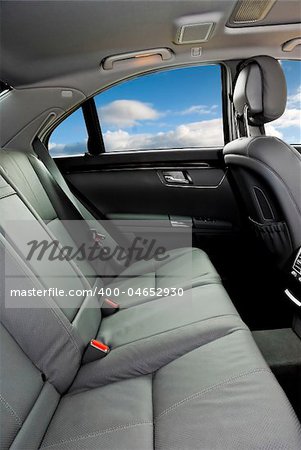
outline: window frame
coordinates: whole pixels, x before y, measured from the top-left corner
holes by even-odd
[[[63,123],[68,117],[81,108],[82,110],[88,138],[86,150],[82,155],[63,155],[55,157],[62,158],[85,156],[98,156],[104,154],[109,155],[129,153],[134,154],[148,153],[148,152],[164,150],[167,151],[184,151],[188,148],[176,148],[124,150],[106,151],[103,136],[101,124],[101,118],[98,116],[96,108],[95,97],[112,88],[122,83],[144,76],[165,71],[175,70],[183,68],[208,66],[212,65],[220,67],[221,93],[222,124],[223,134],[223,146],[232,140],[233,130],[230,126],[230,117],[231,113],[229,109],[229,88],[232,84],[231,70],[225,62],[213,62],[207,63],[205,62],[201,64],[195,64],[172,66],[152,70],[133,75],[113,83],[98,91],[89,98],[66,114],[61,117],[59,121],[54,124],[46,134],[43,142],[49,152],[49,141],[51,136],[55,129]],[[220,146],[212,147],[197,147],[195,150],[199,148],[210,149],[216,149]],[[99,146],[98,151],[93,151],[97,141]],[[89,146],[92,151],[89,151]]]

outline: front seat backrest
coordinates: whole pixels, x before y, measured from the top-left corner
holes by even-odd
[[[246,60],[240,68],[234,89],[233,100],[237,121],[243,123],[248,137],[243,137],[235,140],[226,145],[224,149],[224,160],[231,170],[237,189],[243,201],[244,209],[253,228],[281,267],[301,244],[301,156],[296,149],[276,137],[261,135],[258,131],[263,129],[264,124],[279,118],[285,110],[287,93],[285,79],[281,66],[276,59],[266,56],[260,56]],[[250,136],[255,129],[257,136]]]

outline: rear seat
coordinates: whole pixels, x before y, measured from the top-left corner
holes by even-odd
[[[98,299],[91,296],[77,298],[76,304],[69,298],[9,298],[9,279],[4,280],[4,267],[1,272],[1,440],[1,448],[104,449],[233,449],[298,449],[301,444],[300,425],[285,396],[260,354],[248,330],[241,320],[213,270],[206,283],[202,281],[192,289],[187,289],[185,298],[166,298],[132,306],[109,317],[102,318]],[[56,262],[56,266],[47,261],[43,267],[24,261],[24,240],[29,239],[31,234],[42,238],[52,231],[62,239],[71,239],[67,232],[59,233],[57,227],[52,228],[54,220],[39,216],[47,199],[45,192],[39,211],[35,210],[40,199],[31,200],[25,189],[34,197],[35,189],[23,188],[24,180],[42,190],[34,175],[21,177],[19,191],[15,169],[10,171],[7,164],[0,180],[0,208],[2,253],[0,261],[4,263],[3,248],[6,248],[6,272],[23,275],[14,279],[14,283],[21,286],[38,286],[61,282],[59,275],[64,274],[64,287],[71,285],[88,286],[87,277],[95,283],[100,283],[90,267],[77,267],[69,261]],[[113,348],[107,357],[82,365],[82,357],[89,340],[97,336]],[[33,225],[28,236],[15,234],[7,220],[31,220]],[[6,302],[14,300],[13,309]],[[23,164],[20,158],[19,165],[22,172]]]
[[[33,154],[14,150],[2,149],[0,153],[0,167],[11,183],[17,191],[23,195],[23,199],[44,222],[56,238],[64,245],[76,245],[69,232],[64,227],[65,220],[82,220],[82,216],[66,196],[42,162]],[[120,277],[111,283],[112,288],[119,287],[120,291],[127,291],[129,285],[135,289],[139,287],[150,288],[182,287],[186,289],[196,286],[219,282],[220,278],[208,257],[202,250],[191,249],[178,249],[169,251],[169,260],[159,263],[153,260],[132,265],[120,273]],[[96,275],[95,270],[86,260],[77,262],[81,271],[93,286]],[[154,299],[154,297],[147,297],[138,299],[122,294],[117,298],[122,307],[128,307],[141,302]],[[114,248],[116,243],[99,222],[89,219],[89,228],[98,229],[101,233],[106,235],[106,245]],[[79,240],[83,243],[83,236],[89,234],[83,232]]]
[[[78,377],[87,378],[87,372],[82,376],[82,370],[89,368],[90,364],[80,368],[73,386],[62,395],[58,390],[58,386],[65,385],[66,367],[69,361],[62,358],[56,372],[56,377],[52,383],[31,359],[36,359],[35,339],[22,340],[19,346],[14,338],[14,334],[1,325],[1,449],[102,449],[106,450],[199,449],[239,450],[244,449],[299,449],[301,440],[300,426],[284,394],[263,360],[248,330],[239,330],[196,348],[162,367],[147,374],[109,383],[101,387],[96,386],[92,389],[75,389]],[[68,364],[69,380],[71,381],[75,373]],[[67,356],[69,352],[61,344],[61,354]],[[63,342],[62,336],[51,338]],[[122,367],[116,366],[115,371],[122,371]],[[49,361],[50,365],[59,362]]]
[[[300,448],[300,429],[292,410],[276,381],[267,368],[247,331],[237,332],[215,341],[183,356],[154,373],[113,383],[106,386],[77,393],[67,393],[61,396],[49,382],[43,380],[41,373],[32,363],[5,328],[1,325],[1,449],[35,449],[39,448],[62,449],[146,450],[151,449],[206,449],[234,450],[239,449],[283,449],[296,450]]]
[[[132,307],[128,309],[122,309],[116,314],[102,319],[99,298],[90,293],[80,296],[55,296],[54,300],[80,336],[85,346],[93,338],[99,338],[114,351],[105,360],[102,364],[102,369],[98,377],[105,375],[105,366],[111,367],[110,362],[118,355],[127,361],[127,370],[132,371],[137,370],[135,359],[144,354],[144,345],[146,345],[150,356],[155,351],[157,360],[160,364],[162,354],[162,363],[166,362],[166,358],[172,359],[174,352],[179,352],[179,348],[174,346],[174,339],[181,331],[196,336],[201,339],[203,335],[208,333],[207,322],[212,322],[210,332],[213,335],[220,322],[224,320],[231,325],[241,324],[238,314],[229,298],[220,283],[211,283],[185,291],[184,297],[167,297]],[[0,202],[0,225],[7,239],[17,251],[20,257],[25,260],[28,250],[26,243],[34,239],[40,241],[53,239],[49,229],[33,210],[23,200],[21,193],[17,193],[0,175],[0,184],[2,188],[3,196]],[[45,256],[41,262],[36,257],[26,262],[26,266],[32,270],[32,277],[37,276],[45,288],[58,287],[68,293],[69,289],[91,290],[86,278],[71,261],[51,260]],[[185,350],[191,349],[191,345],[196,345],[195,341],[187,340]],[[140,366],[138,358],[138,371]],[[17,280],[13,279],[14,285]]]

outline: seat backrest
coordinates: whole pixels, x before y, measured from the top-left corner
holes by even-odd
[[[104,283],[118,274],[125,268],[124,263],[114,257],[114,249],[120,244],[126,249],[129,243],[125,241],[119,230],[111,221],[97,220],[71,192],[51,157],[47,154],[47,161],[51,159],[51,165],[56,168],[55,173],[50,172],[48,166],[32,151],[22,151],[14,149],[0,148],[0,172],[4,173],[17,191],[21,192],[23,197],[45,223],[47,227],[58,239],[63,245],[75,247],[81,245],[85,239],[87,245],[91,245],[91,233],[92,229],[105,236],[104,246],[109,249],[112,256],[104,261],[89,259],[77,259],[75,263],[88,280],[91,286],[101,278]],[[43,154],[48,152],[40,142],[38,146],[44,148]]]
[[[1,343],[0,362],[1,367],[0,390],[0,445],[1,449],[38,448],[61,398],[71,385],[82,363],[82,358],[88,342],[96,336],[101,320],[101,306],[97,295],[94,295],[90,285],[78,266],[67,259],[50,260],[48,250],[42,260],[36,257],[27,260],[26,244],[33,239],[51,242],[55,237],[51,230],[58,232],[57,228],[48,227],[49,222],[56,221],[56,214],[33,172],[28,180],[28,185],[24,184],[25,178],[17,167],[13,173],[16,181],[24,185],[22,190],[33,203],[34,208],[10,180],[7,172],[1,169],[0,182],[0,336]],[[75,296],[68,295],[61,297],[56,293],[60,287],[68,294],[70,289],[78,290],[82,293]],[[29,295],[33,289],[41,291],[43,295]],[[43,220],[35,209],[36,208],[44,215]],[[57,290],[48,292],[51,287]]]
[[[96,336],[101,320],[101,305],[98,297],[93,291],[86,278],[73,263],[67,259],[50,259],[48,249],[40,261],[37,254],[29,260],[27,258],[28,250],[25,245],[33,239],[50,242],[54,239],[47,227],[35,211],[30,208],[21,194],[14,189],[7,180],[0,176],[0,232],[1,296],[1,321],[9,332],[13,332],[15,338],[25,351],[25,345],[28,350],[28,356],[60,392],[64,392],[71,383],[80,365],[84,350],[90,340]],[[47,291],[47,295],[37,296],[23,296],[22,291],[27,292],[32,288]],[[9,295],[12,289],[17,291],[15,296]],[[64,290],[64,295],[60,296],[59,289]],[[33,339],[29,343],[28,335]],[[76,295],[71,294],[76,291]]]
[[[81,221],[82,217],[69,205],[63,193],[58,189],[57,184],[43,164],[36,156],[27,152],[23,152],[16,150],[0,149],[0,172],[2,170],[16,190],[22,193],[22,196],[43,221],[47,227],[58,239],[63,245],[75,246],[74,237],[70,235],[64,224],[69,223],[66,221]],[[79,268],[89,281],[92,286],[95,281],[95,271],[91,265],[84,259],[76,261]],[[82,236],[86,235],[88,239],[88,234],[84,228],[84,221],[82,224],[83,231]],[[47,189],[43,186],[41,179],[47,185]]]
[[[235,140],[226,145],[224,149],[225,162],[231,169],[237,190],[241,197],[245,212],[252,227],[276,260],[281,267],[288,259],[301,245],[301,156],[296,149],[277,138],[263,135],[250,136],[255,127],[262,128],[264,124],[274,120],[281,116],[285,110],[286,100],[286,84],[284,75],[279,62],[270,57],[261,56],[244,61],[237,78],[233,97],[234,107],[238,121],[242,121],[249,135]]]

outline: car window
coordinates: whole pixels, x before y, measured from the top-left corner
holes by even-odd
[[[53,157],[77,155],[83,155],[87,150],[87,141],[88,137],[82,109],[80,108],[67,118],[54,130],[49,139],[48,148],[50,153]]]
[[[195,67],[172,69],[137,77],[114,86],[95,96],[95,102],[101,126],[105,148],[106,152],[134,151],[160,149],[179,149],[205,147],[220,147],[224,145],[222,110],[221,69],[219,65],[208,65]],[[78,110],[59,125],[50,137],[49,149],[52,156],[83,154],[86,150],[87,133],[82,113]]]
[[[95,99],[102,129],[106,152],[131,150],[222,146],[224,142],[223,133],[220,66],[212,65],[169,70],[142,76],[113,87],[98,95]]]
[[[275,136],[280,138],[286,142],[293,145],[301,143],[301,126],[300,128],[301,120],[301,61],[280,61],[285,74],[287,85],[287,103],[285,112],[281,117],[265,126],[266,134]]]

